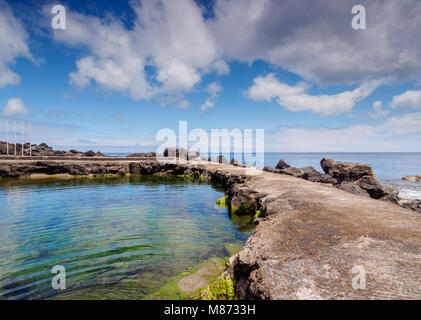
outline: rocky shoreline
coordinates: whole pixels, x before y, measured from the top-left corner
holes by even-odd
[[[418,206],[409,210],[401,207],[394,190],[375,181],[371,167],[366,165],[339,163],[325,158],[322,164],[324,175],[311,168],[293,168],[281,161],[275,169],[267,168],[261,171],[236,163],[226,164],[221,158],[214,162],[209,162],[192,155],[193,160],[181,161],[175,157],[158,160],[154,157],[142,157],[110,158],[98,156],[47,157],[41,160],[29,158],[0,159],[0,176],[4,178],[17,177],[30,177],[34,178],[58,176],[80,177],[118,175],[175,175],[198,179],[222,186],[226,191],[224,202],[231,214],[255,216],[256,229],[240,252],[231,259],[231,263],[223,278],[230,280],[235,287],[237,297],[241,299],[421,299],[421,217]],[[353,271],[354,266],[362,266],[366,273],[366,289],[356,289],[352,287]]]

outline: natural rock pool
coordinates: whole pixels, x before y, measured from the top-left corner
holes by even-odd
[[[0,181],[0,299],[112,299],[185,298],[194,297],[195,292],[180,292],[180,288],[189,284],[190,279],[178,281],[194,270],[211,262],[207,267],[201,269],[201,273],[208,275],[213,270],[219,270],[215,265],[232,254],[232,249],[243,244],[251,232],[251,224],[242,218],[230,219],[226,208],[219,208],[214,201],[223,196],[223,192],[207,184],[178,178],[144,177],[98,178],[93,179],[45,180],[14,179]],[[66,267],[66,289],[61,291],[54,290],[50,284],[54,274],[50,273],[55,264]],[[196,288],[197,283],[190,286]]]

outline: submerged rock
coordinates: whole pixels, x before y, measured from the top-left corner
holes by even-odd
[[[402,178],[402,180],[409,181],[417,182],[421,182],[421,176],[417,175],[413,176],[406,176]]]

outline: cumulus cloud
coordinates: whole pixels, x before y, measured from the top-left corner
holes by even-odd
[[[404,93],[403,94],[394,96],[392,101],[391,103],[391,107],[400,111],[403,111],[413,109],[421,109],[421,91],[417,91],[409,90]]]
[[[367,30],[353,30],[351,26],[353,4],[334,0],[315,1],[311,0],[294,1],[258,0],[216,0],[212,15],[205,20],[202,10],[194,0],[165,1],[155,0],[144,1],[132,0],[130,4],[135,14],[133,26],[128,28],[117,18],[108,16],[104,18],[89,16],[68,10],[66,30],[54,31],[54,38],[68,45],[87,48],[88,54],[78,59],[75,71],[70,74],[70,80],[75,86],[84,87],[92,82],[105,89],[129,95],[134,100],[147,99],[161,95],[180,96],[183,101],[183,94],[192,91],[205,74],[212,72],[222,75],[229,72],[227,61],[241,61],[251,63],[260,59],[297,74],[307,81],[318,84],[357,84],[361,88],[333,97],[321,97],[324,105],[337,99],[345,101],[344,110],[352,104],[353,96],[360,96],[368,83],[374,80],[402,82],[421,79],[421,42],[416,40],[421,29],[421,20],[416,12],[421,12],[421,2],[416,0],[388,1],[377,1],[361,0],[358,4],[365,5],[367,13]],[[212,101],[204,103],[204,108],[213,107]],[[301,103],[292,109],[302,109]]]
[[[5,87],[3,86],[17,84],[20,82],[20,78],[18,74],[11,70],[10,66],[14,64],[16,58],[21,57],[32,58],[27,42],[27,35],[20,21],[15,18],[9,6],[4,1],[0,0],[0,88]]]
[[[266,132],[265,137],[266,142],[265,151],[282,152],[412,152],[421,148],[421,113],[414,113],[399,117],[393,117],[378,125],[358,124],[343,128],[311,127],[281,127],[271,132]]]
[[[213,108],[215,105],[215,100],[217,99],[219,92],[223,90],[223,89],[218,82],[214,82],[210,84],[209,84],[207,88],[206,87],[205,92],[209,93],[209,96],[205,102],[200,108],[201,111],[203,112],[209,109],[209,108]]]
[[[356,3],[333,0],[325,0],[321,1],[305,0],[298,1],[292,0],[279,1],[275,0],[248,0],[236,1],[218,0],[214,9],[215,17],[208,22],[218,44],[218,48],[225,56],[247,62],[252,62],[260,59],[285,68],[308,80],[325,83],[346,84],[362,83],[374,79],[403,81],[421,78],[421,42],[417,41],[421,24],[419,16],[421,9],[421,2],[416,0],[382,1],[360,0],[358,4],[364,5],[367,13],[367,30],[353,30],[351,26],[352,15],[351,8]]]
[[[382,107],[382,103],[381,101],[377,101],[373,103],[373,112],[369,112],[369,117],[374,120],[387,115],[388,113],[389,115],[389,110],[384,110]]]
[[[328,95],[325,94],[314,96],[307,93],[309,86],[307,83],[301,82],[294,86],[282,83],[276,78],[274,74],[269,74],[266,76],[261,76],[254,79],[254,84],[245,92],[246,96],[255,101],[269,101],[275,98],[278,104],[286,108],[291,111],[302,111],[311,110],[312,112],[327,115],[332,115],[350,111],[354,106],[358,102],[370,95],[379,84],[377,81],[371,81],[360,86],[352,91],[346,91],[338,94]]]
[[[24,106],[24,104],[22,100],[18,98],[12,98],[10,99],[9,99],[7,104],[4,108],[2,112],[5,117],[19,116],[23,116],[29,114],[29,113],[28,109]]]
[[[189,107],[190,103],[190,102],[186,100],[184,100],[180,101],[177,105],[177,108],[182,109],[187,109]]]
[[[89,54],[76,62],[77,70],[70,74],[70,82],[77,86],[84,87],[91,82],[95,82],[101,87],[107,90],[128,94],[133,100],[147,99],[161,94],[175,96],[185,92],[190,92],[196,84],[200,82],[204,72],[213,72],[224,74],[229,70],[226,63],[217,58],[216,45],[207,28],[200,8],[192,0],[166,1],[152,0],[150,1],[131,1],[131,5],[136,15],[133,28],[129,30],[116,18],[110,17],[103,19],[69,11],[66,30],[59,30],[54,33],[55,39],[71,46],[78,46],[82,45],[88,49]]]

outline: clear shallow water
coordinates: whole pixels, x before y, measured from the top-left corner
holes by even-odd
[[[408,199],[421,199],[421,183],[405,181],[401,180],[402,177],[410,175],[421,175],[421,152],[416,153],[265,153],[264,160],[265,166],[270,166],[275,167],[280,158],[292,166],[299,167],[313,166],[316,169],[323,172],[320,166],[320,160],[325,157],[339,161],[354,162],[359,162],[371,165],[378,180],[394,187],[400,192],[400,197]],[[108,155],[117,156],[125,156],[129,153],[116,153]],[[229,158],[232,159],[232,153]]]
[[[224,245],[234,243],[243,244],[250,233],[250,225],[236,225],[229,218],[226,209],[217,207],[214,202],[224,194],[205,184],[190,184],[179,178],[139,177],[109,179],[87,179],[34,182],[15,180],[0,183],[0,299],[75,298],[103,298],[136,299],[147,297],[173,277],[207,258],[229,256]],[[51,288],[52,270],[53,265],[63,265],[66,269],[66,290],[59,295]]]

